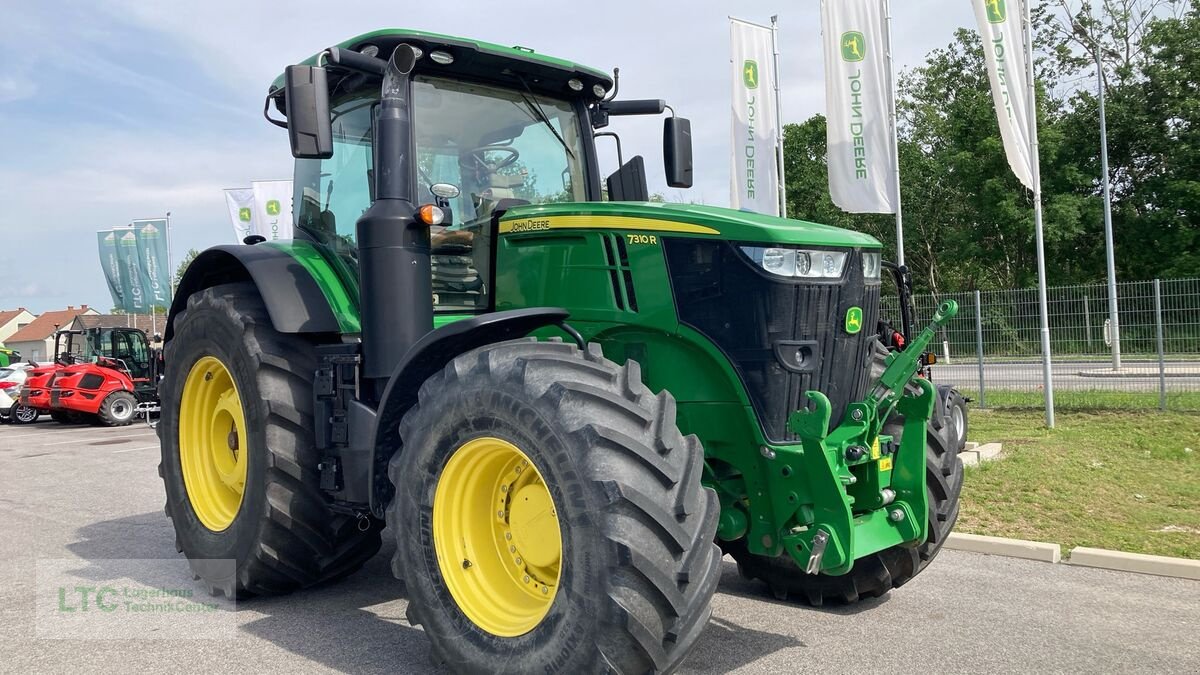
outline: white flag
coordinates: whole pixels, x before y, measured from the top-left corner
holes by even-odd
[[[272,181],[252,181],[254,204],[254,233],[263,236],[267,241],[293,238],[292,202],[292,180],[274,180]]]
[[[1020,0],[972,0],[981,35],[993,99],[996,110],[1003,143],[1010,166],[1022,184],[1033,190],[1030,147],[1031,134],[1029,112],[1032,106],[1028,86],[1026,53],[1024,45],[1022,26],[1024,11]]]
[[[252,188],[224,189],[228,209],[237,242],[241,243],[247,235],[255,232],[254,223],[254,192]]]
[[[823,0],[821,5],[825,64],[828,180],[832,201],[843,210],[853,213],[895,213],[897,208],[896,184],[894,175],[896,151],[890,109],[890,78],[886,39],[886,19],[882,0]]]
[[[774,99],[774,82],[772,36],[769,28],[731,19],[730,27],[732,51],[732,121],[731,206],[735,209],[747,209],[761,213],[779,215],[778,182],[776,160],[776,142],[778,131]]]

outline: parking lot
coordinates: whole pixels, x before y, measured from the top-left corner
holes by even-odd
[[[233,628],[226,639],[112,639],[46,638],[37,626],[39,561],[69,558],[82,579],[114,584],[131,573],[129,559],[164,559],[180,567],[178,586],[191,586],[163,511],[163,490],[156,470],[159,452],[155,433],[144,425],[119,428],[67,427],[48,421],[22,427],[0,427],[0,645],[6,672],[156,671],[213,672],[426,672],[431,670],[425,638],[405,621],[406,589],[389,572],[390,545],[346,581],[280,598],[255,599],[219,610]],[[742,580],[728,558],[708,631],[682,669],[686,672],[1029,672],[1033,671],[1194,672],[1200,659],[1200,582],[1122,573],[947,551],[927,572],[890,596],[848,608],[813,609],[776,601],[758,584]]]

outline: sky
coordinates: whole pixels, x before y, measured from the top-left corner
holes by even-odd
[[[0,309],[23,306],[36,313],[86,303],[105,311],[112,305],[98,259],[94,231],[171,212],[172,259],[177,263],[186,251],[234,241],[221,188],[248,186],[251,180],[290,178],[292,165],[286,132],[262,120],[263,96],[284,67],[350,37],[383,27],[405,27],[525,47],[604,70],[620,67],[621,98],[661,98],[692,122],[696,184],[689,190],[667,189],[663,179],[660,118],[616,118],[608,130],[620,133],[626,154],[644,154],[652,191],[680,200],[728,206],[730,102],[729,15],[766,24],[775,13],[779,18],[783,120],[797,123],[824,110],[819,0],[649,2],[618,0],[584,6],[574,2],[442,2],[207,0],[107,0],[39,2],[0,0]],[[950,43],[955,28],[975,25],[969,0],[893,0],[893,44],[898,68],[919,65],[929,51]],[[599,144],[604,175],[617,168],[611,142]]]

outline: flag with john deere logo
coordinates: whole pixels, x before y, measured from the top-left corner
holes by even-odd
[[[142,286],[149,304],[153,307],[169,308],[171,301],[172,270],[169,269],[169,257],[166,234],[167,222],[164,218],[151,220],[133,220],[133,225],[142,275]]]
[[[254,225],[254,190],[250,188],[224,189],[224,191],[228,208],[237,243],[242,243],[245,237],[256,232]]]
[[[776,142],[778,127],[774,96],[775,81],[771,29],[730,18],[732,77],[731,206],[735,209],[745,209],[771,215],[779,215],[778,174],[776,163]]]
[[[1023,185],[1033,190],[1030,143],[1032,137],[1029,114],[1033,104],[1028,87],[1026,52],[1022,28],[1024,9],[1020,0],[972,0],[982,40],[992,95],[998,119],[1003,144],[1010,167]]]
[[[883,0],[823,0],[821,4],[825,64],[828,180],[832,201],[843,210],[853,213],[895,213],[898,200],[896,195],[894,138],[891,114],[891,83],[887,50],[886,20]]]
[[[254,233],[263,236],[266,240],[293,239],[292,221],[292,180],[273,180],[271,181],[252,181],[254,204]]]
[[[117,251],[117,234],[112,229],[97,231],[100,261],[114,306],[121,309],[125,309],[125,296],[127,285],[124,279],[123,271]]]
[[[127,313],[149,313],[150,304],[147,297],[144,284],[136,234],[132,226],[122,228],[114,228],[113,232],[116,238],[116,247],[118,260],[124,284],[123,307]]]

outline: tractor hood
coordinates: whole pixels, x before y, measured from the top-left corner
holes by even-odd
[[[831,226],[712,206],[649,202],[580,202],[519,206],[505,212],[500,221],[500,233],[512,233],[554,229],[624,229],[698,236],[709,236],[727,240],[759,243],[879,249],[883,247],[877,239],[865,234]]]

